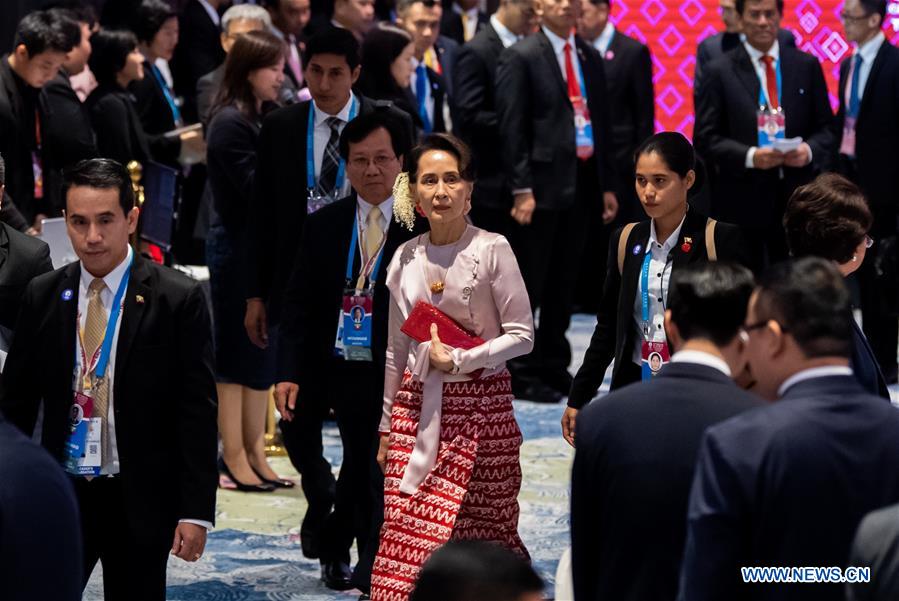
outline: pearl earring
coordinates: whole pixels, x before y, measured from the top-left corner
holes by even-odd
[[[852,260],[853,262],[857,262],[857,255],[853,255]]]

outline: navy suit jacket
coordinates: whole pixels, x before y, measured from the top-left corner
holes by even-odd
[[[758,398],[740,389],[724,373],[705,365],[681,362],[668,364],[654,380],[625,387],[587,405],[577,419],[577,448],[572,475],[571,526],[575,601],[606,599],[618,601],[670,601],[676,594],[680,562],[685,536],[685,516],[695,462],[703,432],[709,426],[762,404]]]
[[[890,401],[890,396],[887,383],[867,338],[853,318],[853,352],[850,364],[856,378],[866,391],[884,398]]]
[[[802,601],[843,601],[844,587],[831,584],[742,584],[741,566],[847,566],[853,535],[862,517],[872,510],[899,501],[899,410],[869,394],[850,376],[830,376],[803,381],[789,388],[777,403],[743,414],[710,428],[704,437],[689,502],[687,534],[679,598],[687,601],[751,599]]]

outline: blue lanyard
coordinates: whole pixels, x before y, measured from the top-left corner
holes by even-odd
[[[176,124],[181,122],[180,110],[172,97],[167,84],[162,77],[161,73],[154,63],[150,63],[151,69],[157,81],[161,88],[165,98],[170,107],[173,117]]]
[[[572,46],[572,59],[576,66],[576,73],[581,94],[585,104],[588,103],[588,99],[584,76],[583,73],[576,46]]]
[[[648,326],[650,317],[649,312],[649,304],[648,281],[649,272],[652,256],[651,252],[647,252],[644,259],[641,270],[641,280],[642,296],[641,300],[642,312],[642,316],[644,336],[648,336]]]
[[[307,166],[307,189],[312,192],[315,188],[314,149],[314,129],[315,125],[314,112],[314,102],[310,102],[309,116],[307,130],[307,142],[306,146]],[[344,182],[346,165],[344,159],[341,158],[338,165],[338,171],[335,182],[335,190],[338,191],[342,189]],[[349,114],[348,121],[352,121],[356,115],[356,99],[353,95]],[[328,193],[333,191],[322,191]]]
[[[133,255],[131,255],[128,265],[117,290],[114,298],[103,341],[101,346],[101,350],[97,365],[95,370],[95,374],[98,379],[104,378],[111,352],[116,326],[121,310],[122,300],[130,278],[130,273],[133,260]],[[85,372],[89,369],[89,365],[84,365]]]
[[[782,78],[780,61],[778,58],[775,62],[776,81],[778,100],[780,107],[782,107]],[[768,107],[769,109],[773,109],[767,100],[765,92],[768,83],[763,84],[765,85],[760,85],[759,102],[759,107]]]
[[[352,274],[352,270],[354,259],[358,246],[359,235],[358,210],[354,216],[353,231],[347,257],[346,270],[347,289],[351,286],[353,281]],[[386,231],[383,240],[377,255],[375,263],[369,275],[369,289],[373,289],[386,244]],[[360,274],[365,275],[363,272],[366,266],[364,263],[360,268]],[[367,262],[371,263],[371,257]]]

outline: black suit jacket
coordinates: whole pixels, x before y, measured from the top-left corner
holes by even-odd
[[[179,166],[178,160],[180,152],[180,142],[179,138],[165,139],[163,135],[177,127],[171,108],[159,83],[152,72],[152,66],[148,61],[144,61],[143,66],[145,75],[142,80],[132,82],[129,87],[130,92],[134,95],[135,106],[145,133],[152,144],[158,144],[163,153],[156,155],[154,159],[171,166]],[[164,147],[162,142],[156,142],[162,139],[167,140],[168,144]]]
[[[472,202],[474,206],[496,208],[511,208],[511,200],[500,155],[495,148],[500,135],[496,103],[496,71],[500,55],[504,49],[503,44],[493,27],[488,23],[469,42],[462,46],[458,54],[454,74],[454,101],[455,107],[454,132],[471,147],[478,176],[472,194]]]
[[[198,283],[173,270],[135,256],[122,313],[116,351],[113,386],[116,436],[127,513],[133,530],[151,536],[175,527],[178,519],[190,518],[214,522],[217,481],[217,416],[211,328],[205,297]],[[0,410],[28,436],[32,433],[41,400],[43,404],[42,444],[57,461],[62,461],[69,428],[76,343],[76,325],[81,264],[77,262],[34,279],[25,292],[13,342],[4,371]],[[62,299],[64,290],[75,292],[69,300]]]
[[[677,593],[680,562],[686,534],[684,518],[701,438],[706,427],[762,404],[758,398],[738,388],[728,376],[711,367],[693,363],[671,363],[650,381],[627,386],[589,404],[577,417],[577,445],[572,474],[571,507],[572,562],[575,600],[613,599],[617,601],[670,601]]]
[[[178,139],[167,138],[162,135],[148,136],[145,132],[136,108],[133,95],[116,84],[102,84],[95,89],[85,101],[95,131],[99,156],[113,159],[125,165],[133,159],[143,164],[152,159],[162,162],[173,155],[177,156],[180,146]]]
[[[511,190],[532,188],[538,209],[562,210],[572,207],[576,201],[577,163],[573,109],[567,93],[567,87],[549,38],[541,31],[505,50],[500,57],[496,78],[496,96],[501,146],[496,150],[502,155],[508,184]],[[576,50],[583,70],[594,139],[594,160],[602,191],[614,191],[616,183],[612,155],[608,96],[602,59],[594,48],[576,36]]]
[[[61,71],[41,89],[39,100],[41,119],[42,149],[45,203],[51,217],[59,215],[65,208],[65,200],[62,195],[62,170],[81,160],[98,157],[94,134],[87,110],[73,89],[65,70]]]
[[[618,244],[624,228],[618,228],[610,237],[607,270],[596,326],[582,364],[574,379],[568,401],[568,406],[580,409],[593,398],[601,385],[607,368],[614,358],[615,362],[611,384],[613,390],[631,383],[622,367],[632,361],[634,345],[638,343],[634,335],[634,305],[638,287],[639,274],[645,255],[644,251],[649,240],[651,220],[638,223],[632,230],[628,238],[622,274],[618,270]],[[709,260],[705,236],[707,217],[694,210],[688,210],[678,241],[672,253],[672,274],[681,266]],[[718,223],[715,229],[715,240],[718,260],[734,262],[753,267],[750,254],[740,229],[730,224]],[[683,247],[684,237],[692,237],[692,243],[686,253]]]
[[[444,11],[440,25],[440,34],[454,41],[460,45],[465,44],[464,33],[464,29],[461,15],[451,8]],[[489,16],[482,11],[478,11],[476,33],[480,31],[489,24]]]
[[[24,234],[5,224],[0,223],[0,246],[5,246],[5,254],[0,248],[0,327],[10,330],[14,329],[24,291],[29,282],[36,277],[53,269],[47,244],[35,237]]]
[[[716,181],[717,189],[713,191],[713,217],[755,229],[772,231],[782,228],[782,217],[786,202],[795,188],[811,181],[817,173],[830,165],[835,141],[832,130],[833,115],[822,70],[817,58],[792,48],[780,47],[782,90],[780,101],[786,116],[786,138],[801,136],[813,152],[813,163],[801,168],[786,167],[764,170],[745,168],[746,152],[758,143],[757,120],[760,84],[749,55],[741,44],[710,65],[705,93],[700,97],[696,118],[695,138],[697,149],[709,166],[717,170]]]
[[[302,395],[310,398],[327,397],[325,389],[330,385],[321,375],[330,372],[336,364],[347,370],[372,368],[383,377],[385,366],[390,294],[384,282],[391,259],[399,245],[425,230],[422,225],[423,220],[415,220],[418,226],[413,233],[394,221],[390,224],[381,261],[375,279],[372,338],[373,363],[348,362],[334,356],[335,333],[345,285],[346,263],[357,206],[356,194],[352,194],[310,215],[305,223],[296,259],[285,294],[278,348],[278,381],[299,382]],[[359,249],[354,249],[353,277],[357,276],[360,266]],[[384,396],[382,391],[372,391],[371,398],[378,408]]]
[[[30,227],[40,208],[34,200],[34,184],[31,153],[35,149],[34,122],[34,112],[37,105],[38,90],[31,88],[13,72],[8,62],[8,55],[3,55],[0,59],[0,154],[4,159],[6,167],[6,191],[14,200],[18,208]]]
[[[706,38],[698,45],[697,50],[694,77],[694,107],[698,106],[698,99],[702,94],[702,87],[706,81],[705,77],[708,65],[739,45],[740,33],[729,33],[725,31],[717,33]],[[795,36],[791,30],[782,28],[778,30],[777,37],[780,47],[788,47],[795,48]]]
[[[208,128],[209,122],[209,114],[216,97],[220,89],[224,74],[224,65],[220,65],[219,67],[204,75],[197,81],[196,90],[196,103],[198,115],[198,119]]]
[[[262,298],[268,304],[268,318],[270,323],[277,324],[280,318],[281,298],[291,272],[307,213],[306,145],[310,100],[278,109],[265,118],[260,132],[257,149],[257,163],[253,197],[253,209],[249,215],[249,263],[251,270],[247,275],[247,298]],[[357,95],[360,115],[379,107],[388,111],[403,124],[411,141],[413,128],[409,115],[386,102],[376,101]]]
[[[850,365],[856,378],[865,390],[870,394],[879,396],[889,401],[891,397],[886,380],[866,336],[854,319],[852,319],[853,333],[853,351]]]
[[[176,93],[184,99],[182,110],[185,123],[192,123],[199,120],[196,98],[197,81],[204,75],[212,71],[222,64],[226,56],[220,41],[220,27],[210,17],[198,0],[189,0],[179,18],[179,40],[172,63],[172,71]]]
[[[456,60],[461,47],[461,45],[454,40],[443,35],[439,35],[434,45],[434,47],[440,67],[440,72],[445,79],[448,94],[452,96],[454,92],[452,86]]]
[[[744,413],[709,429],[703,439],[688,509],[687,534],[680,591],[681,600],[760,599],[775,601],[844,601],[845,588],[832,584],[744,584],[740,576],[740,566],[847,566],[853,535],[862,517],[872,510],[899,501],[899,411],[881,399],[866,393],[852,376],[830,376],[803,381],[789,388],[778,402]]]
[[[862,98],[856,125],[856,154],[855,171],[854,178],[867,197],[875,217],[871,232],[877,237],[895,234],[897,230],[897,203],[896,192],[899,187],[899,170],[895,166],[894,153],[890,151],[899,139],[899,50],[886,39],[877,54],[868,77]],[[840,103],[837,117],[834,122],[835,139],[840,142],[845,122],[845,94],[852,54],[840,64],[839,95]],[[834,146],[839,150],[839,142]]]
[[[448,102],[447,85],[445,77],[428,67],[426,70],[428,77],[428,83],[431,95],[434,101],[433,110],[433,116],[431,125],[433,133],[447,133],[447,125],[444,116],[444,106]],[[410,88],[412,105],[413,110],[410,115],[416,128],[420,133],[423,132],[424,123],[418,113],[418,104],[414,89]]]

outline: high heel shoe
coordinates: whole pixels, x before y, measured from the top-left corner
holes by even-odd
[[[264,476],[251,465],[251,468],[258,478],[262,480],[264,483],[269,484],[276,488],[290,489],[296,486],[295,482],[291,480],[280,478],[274,479],[274,480],[265,478]]]
[[[228,477],[235,485],[238,491],[245,492],[273,492],[276,486],[264,480],[260,485],[253,484],[246,484],[237,480],[227,465],[222,456],[222,458],[219,458],[218,465],[219,471]]]

